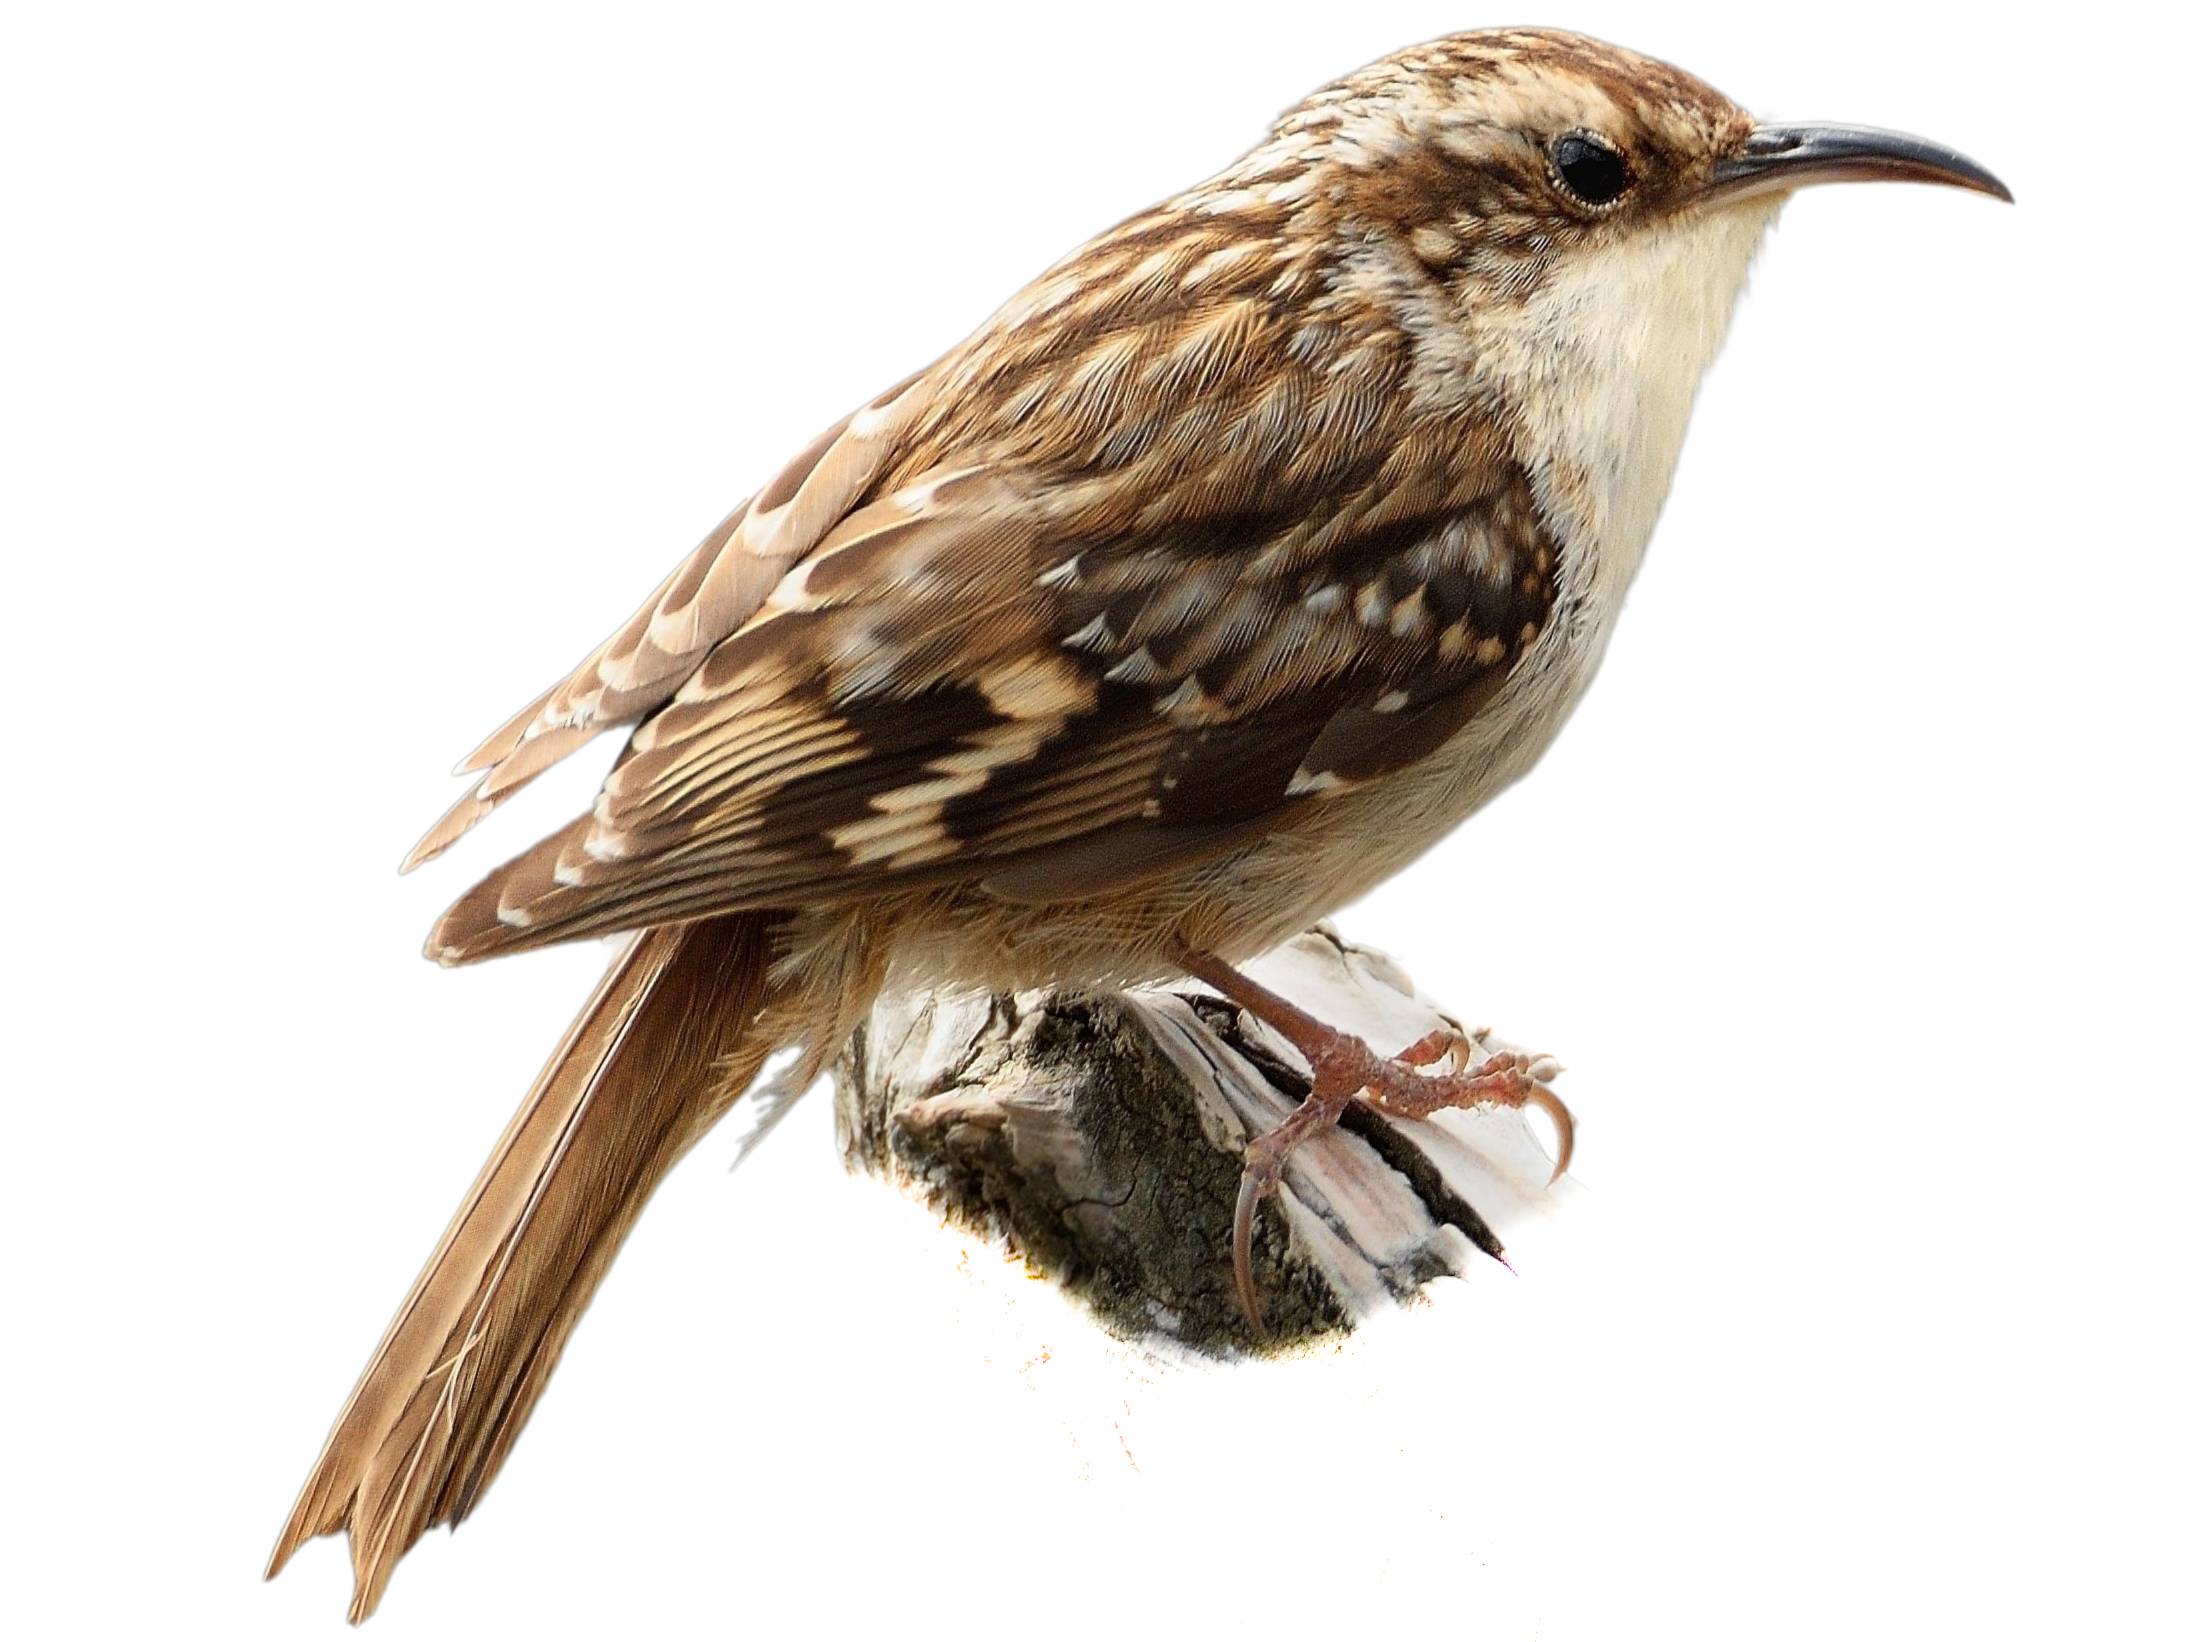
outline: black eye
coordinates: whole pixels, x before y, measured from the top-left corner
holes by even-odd
[[[1589,205],[1609,205],[1627,191],[1632,181],[1624,156],[1600,140],[1585,133],[1572,133],[1559,138],[1552,147],[1552,163],[1561,182],[1576,198]]]

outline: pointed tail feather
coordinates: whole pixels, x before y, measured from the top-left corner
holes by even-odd
[[[371,1613],[397,1560],[430,1526],[462,1520],[489,1485],[552,1371],[564,1343],[650,1192],[678,1157],[742,1094],[777,1045],[756,1022],[767,988],[772,914],[743,914],[639,934],[620,956],[536,1083],[391,1325],[339,1417],[272,1555],[269,1578],[307,1538],[347,1528],[355,1580],[352,1621]]]

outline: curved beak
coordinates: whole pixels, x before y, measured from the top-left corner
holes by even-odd
[[[1900,180],[1967,188],[2012,203],[2013,195],[1998,176],[1954,149],[1912,135],[1865,127],[1804,123],[1758,127],[1739,152],[1719,162],[1701,196],[1707,204],[1826,182]]]

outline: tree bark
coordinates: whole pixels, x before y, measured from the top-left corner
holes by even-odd
[[[1232,1281],[1231,1228],[1244,1146],[1289,1114],[1308,1087],[1304,1063],[1290,1046],[1197,984],[1108,995],[889,996],[851,1041],[836,1076],[836,1131],[847,1163],[891,1178],[949,1220],[1000,1240],[1085,1304],[1106,1327],[1130,1339],[1159,1333],[1201,1350],[1254,1349]],[[1356,1106],[1337,1132],[1304,1145],[1255,1219],[1254,1265],[1271,1342],[1281,1346],[1348,1329],[1378,1308],[1414,1299],[1430,1279],[1503,1252],[1505,1235],[1550,1201],[1549,1157],[1520,1113],[1501,1107],[1442,1113],[1423,1121],[1387,1117]],[[1325,926],[1244,967],[1266,985],[1387,1054],[1458,1022],[1422,998],[1388,957],[1348,945]],[[1475,1058],[1513,1047],[1483,1034],[1467,1033]],[[1555,1063],[1537,1060],[1536,1076],[1555,1076]]]

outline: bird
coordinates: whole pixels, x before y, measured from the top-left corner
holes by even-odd
[[[1388,1059],[1254,982],[1237,967],[1398,873],[1537,763],[1591,682],[1670,487],[1695,398],[1767,231],[1790,194],[1813,183],[1901,179],[2013,197],[1989,170],[1937,142],[1853,125],[1766,123],[1680,68],[1567,31],[1465,31],[1393,53],[1305,97],[1238,160],[1066,255],[949,352],[827,430],[705,537],[625,623],[458,766],[477,780],[404,863],[433,860],[527,783],[599,735],[627,737],[590,810],[485,876],[439,919],[426,953],[450,966],[598,936],[626,943],[541,1073],[365,1368],[278,1538],[269,1578],[312,1536],[348,1531],[356,1621],[374,1611],[396,1562],[430,1526],[462,1520],[493,1480],[617,1248],[664,1172],[775,1064],[781,1098],[816,1081],[884,988],[1090,990],[1199,979],[1294,1043],[1312,1086],[1295,1116],[1247,1148],[1234,1241],[1243,1308],[1256,1316],[1246,1252],[1255,1210],[1294,1152],[1359,1102],[1410,1114],[1485,1104],[1540,1107],[1571,1156],[1571,1116],[1525,1067],[1431,1039]]]

